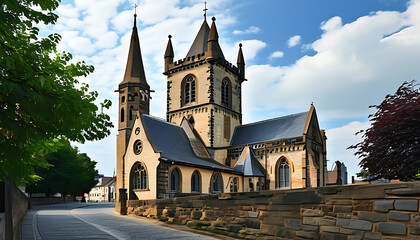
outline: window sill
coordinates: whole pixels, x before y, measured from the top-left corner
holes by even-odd
[[[146,188],[148,189],[133,189],[134,192],[139,192],[150,191],[150,189]]]

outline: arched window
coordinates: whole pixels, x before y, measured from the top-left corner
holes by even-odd
[[[143,164],[139,163],[134,167],[133,174],[132,180],[133,178],[132,184],[132,188],[135,189],[146,189],[148,188],[148,184],[147,173],[145,168]]]
[[[278,186],[279,188],[290,187],[290,168],[288,163],[286,159],[284,158],[283,157],[280,161],[280,162],[278,165]]]
[[[221,101],[222,105],[226,107],[230,107],[230,100],[231,100],[230,96],[231,92],[231,87],[230,82],[226,77],[222,82],[222,90],[221,88],[222,94],[221,93],[222,98]]]
[[[220,173],[214,173],[211,179],[211,187],[212,193],[221,193],[222,191],[222,181]]]
[[[129,115],[129,120],[132,120],[133,110],[134,107],[132,106],[130,106]]]
[[[200,176],[198,172],[199,171],[194,171],[191,178],[191,192],[200,192]]]
[[[230,192],[238,192],[238,179],[237,177],[233,177],[231,180],[230,185]]]
[[[180,190],[180,173],[178,169],[176,168],[171,172],[170,177],[170,191],[173,192],[179,192]]]
[[[184,79],[183,86],[183,104],[185,105],[196,101],[196,82],[193,76],[192,75],[188,75],[186,79]]]
[[[121,117],[120,115],[121,122],[124,122],[124,108],[122,108],[121,111]]]

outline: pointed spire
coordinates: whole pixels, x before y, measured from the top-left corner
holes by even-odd
[[[206,52],[207,52],[207,42],[209,34],[210,29],[206,21],[207,20],[204,20],[196,37],[188,52],[186,57],[189,57]]]
[[[167,46],[164,57],[165,63],[165,71],[166,73],[169,69],[169,64],[173,63],[174,53],[172,44],[171,40],[172,36],[170,34],[168,37],[168,41]]]
[[[140,83],[146,85],[148,85],[146,80],[143,63],[142,59],[140,46],[138,33],[136,24],[136,20],[137,14],[134,14],[134,25],[132,31],[128,56],[125,74],[124,79],[120,84],[127,83]]]
[[[245,77],[245,61],[243,55],[242,49],[242,45],[243,44],[239,43],[239,49],[238,53],[237,64],[239,71],[240,76]]]
[[[215,24],[216,18],[214,17],[212,17],[212,24],[210,29],[209,38],[208,36],[208,41],[218,41],[219,36],[218,35],[217,29]]]
[[[216,24],[215,25],[216,18],[214,17],[212,17],[212,23],[209,34],[207,44],[208,42],[208,50],[209,54],[208,58],[211,59],[216,59],[220,58],[224,59],[224,56],[219,44],[218,40],[219,36],[217,31]]]

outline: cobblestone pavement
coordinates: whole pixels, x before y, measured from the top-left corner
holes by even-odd
[[[181,239],[185,240],[196,239],[215,239],[210,237],[165,227],[143,219],[136,218],[125,216],[120,216],[114,213],[114,204],[104,203],[67,203],[63,204],[57,204],[40,206],[36,206],[29,210],[23,222],[22,229],[22,240],[37,239],[115,239]]]

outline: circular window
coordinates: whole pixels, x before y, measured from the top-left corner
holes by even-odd
[[[140,140],[136,140],[133,147],[134,153],[137,154],[137,155],[141,153],[142,149],[142,141]]]
[[[140,127],[136,128],[135,133],[137,136],[140,132],[140,128],[138,128]]]

